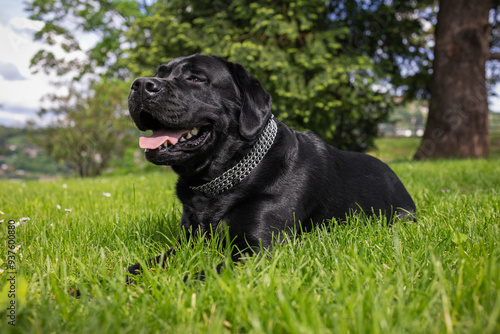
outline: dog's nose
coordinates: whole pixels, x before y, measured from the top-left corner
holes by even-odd
[[[154,78],[139,78],[135,80],[134,81],[131,88],[132,90],[139,91],[144,90],[144,92],[152,94],[158,93],[162,88],[160,81]]]

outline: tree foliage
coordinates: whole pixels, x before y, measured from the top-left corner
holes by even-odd
[[[63,161],[82,177],[95,176],[99,175],[108,164],[112,158],[122,156],[126,148],[131,144],[128,135],[130,128],[130,122],[127,116],[127,109],[126,100],[122,97],[127,96],[128,85],[118,82],[111,82],[103,81],[92,85],[89,91],[85,95],[72,88],[66,96],[54,96],[53,100],[57,102],[57,107],[51,111],[60,117],[46,128],[39,140],[51,157],[59,161]]]
[[[79,80],[86,74],[98,72],[103,73],[112,73],[113,77],[124,79],[128,78],[128,72],[124,69],[117,66],[122,58],[127,56],[123,47],[127,42],[125,35],[133,21],[143,14],[145,7],[135,0],[33,0],[26,3],[26,9],[30,14],[30,19],[42,21],[45,23],[44,27],[35,34],[35,40],[43,41],[48,47],[36,53],[31,62],[32,68],[36,71],[54,72],[59,75],[73,73],[75,79]],[[98,40],[90,50],[83,50],[81,43],[82,36],[92,36]],[[65,56],[55,51],[54,46],[58,46]],[[81,57],[81,53],[85,53],[85,57]],[[79,53],[79,57],[73,56]]]
[[[387,77],[393,87],[398,90],[398,94],[403,94],[407,99],[422,98],[428,98],[433,55],[434,25],[436,21],[436,12],[437,0],[406,0],[398,1],[376,0],[365,1],[340,0],[330,3],[331,13],[336,19],[331,22],[334,27],[348,27],[351,37],[350,42],[351,46],[373,60],[381,76]]]
[[[52,44],[57,44],[69,52],[80,49],[76,35],[81,32],[91,32],[99,38],[97,44],[88,51],[86,59],[58,57],[49,49],[41,50],[33,59],[33,67],[38,70],[53,71],[63,74],[76,69],[78,79],[87,74],[99,73],[102,77],[126,79],[152,75],[159,64],[175,57],[196,53],[217,55],[242,64],[261,81],[273,97],[273,110],[280,118],[296,128],[313,130],[329,142],[341,148],[362,151],[372,144],[379,123],[386,120],[393,104],[392,94],[405,92],[408,97],[427,95],[431,61],[430,40],[433,29],[423,29],[423,24],[433,21],[433,0],[419,0],[388,1],[338,0],[334,1],[304,0],[258,1],[196,0],[143,1],[127,0],[34,0],[27,6],[32,18],[46,22],[45,27],[37,34],[38,38]]]
[[[219,55],[231,61],[241,63],[260,80],[273,97],[273,112],[290,125],[300,129],[309,129],[321,135],[325,140],[342,148],[354,150],[365,150],[376,134],[378,123],[386,119],[391,105],[390,95],[378,87],[381,79],[375,70],[373,61],[358,50],[349,47],[349,30],[344,27],[333,27],[331,23],[331,12],[323,1],[294,1],[282,2],[270,1],[250,2],[241,0],[232,2],[218,1],[213,2],[205,1],[179,1],[157,2],[152,9],[152,15],[136,19],[128,35],[133,47],[129,52],[129,69],[135,76],[152,75],[154,68],[162,62],[178,56],[194,53]]]

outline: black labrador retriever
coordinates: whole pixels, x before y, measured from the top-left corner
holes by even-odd
[[[389,222],[396,218],[414,220],[415,204],[396,174],[384,163],[366,154],[342,151],[328,145],[313,133],[295,131],[273,117],[271,111],[271,97],[258,80],[248,73],[242,65],[229,62],[217,57],[201,55],[192,55],[174,59],[160,66],[155,76],[136,79],[132,84],[129,100],[130,115],[140,131],[153,130],[151,137],[140,137],[140,146],[145,150],[146,160],[158,165],[170,165],[178,175],[177,194],[183,206],[181,225],[188,235],[216,231],[224,221],[237,249],[255,251],[269,247],[277,231],[307,231],[314,225],[334,218],[342,221],[349,215],[361,212],[370,215],[385,215]],[[166,253],[148,261],[148,264],[163,262],[176,251],[174,246]],[[127,268],[130,274],[140,273],[140,264]],[[233,254],[234,259],[238,261],[238,254]]]

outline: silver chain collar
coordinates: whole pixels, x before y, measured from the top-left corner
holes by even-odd
[[[261,161],[272,145],[277,133],[277,125],[272,116],[264,131],[260,136],[257,143],[252,148],[250,152],[233,167],[211,181],[202,185],[189,188],[209,195],[217,195],[231,188],[240,182],[251,173],[251,172]]]

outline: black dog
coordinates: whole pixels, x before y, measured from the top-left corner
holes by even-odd
[[[138,78],[133,82],[129,98],[130,115],[140,131],[153,130],[152,136],[140,138],[140,146],[145,149],[146,160],[159,165],[170,165],[178,175],[177,194],[183,205],[181,226],[187,233],[216,231],[222,220],[228,226],[229,234],[239,250],[248,249],[258,252],[260,245],[265,248],[271,245],[273,233],[284,231],[303,231],[332,218],[345,220],[348,215],[362,211],[369,215],[385,215],[389,221],[395,218],[414,220],[415,208],[414,202],[399,179],[389,167],[374,157],[359,153],[342,151],[328,145],[312,133],[295,131],[274,118],[271,113],[271,97],[258,80],[248,73],[243,66],[213,56],[193,55],[172,60],[160,66],[154,77]],[[158,263],[176,251],[172,248],[166,254],[148,261]],[[134,275],[139,273],[140,265],[136,264],[127,270]]]

